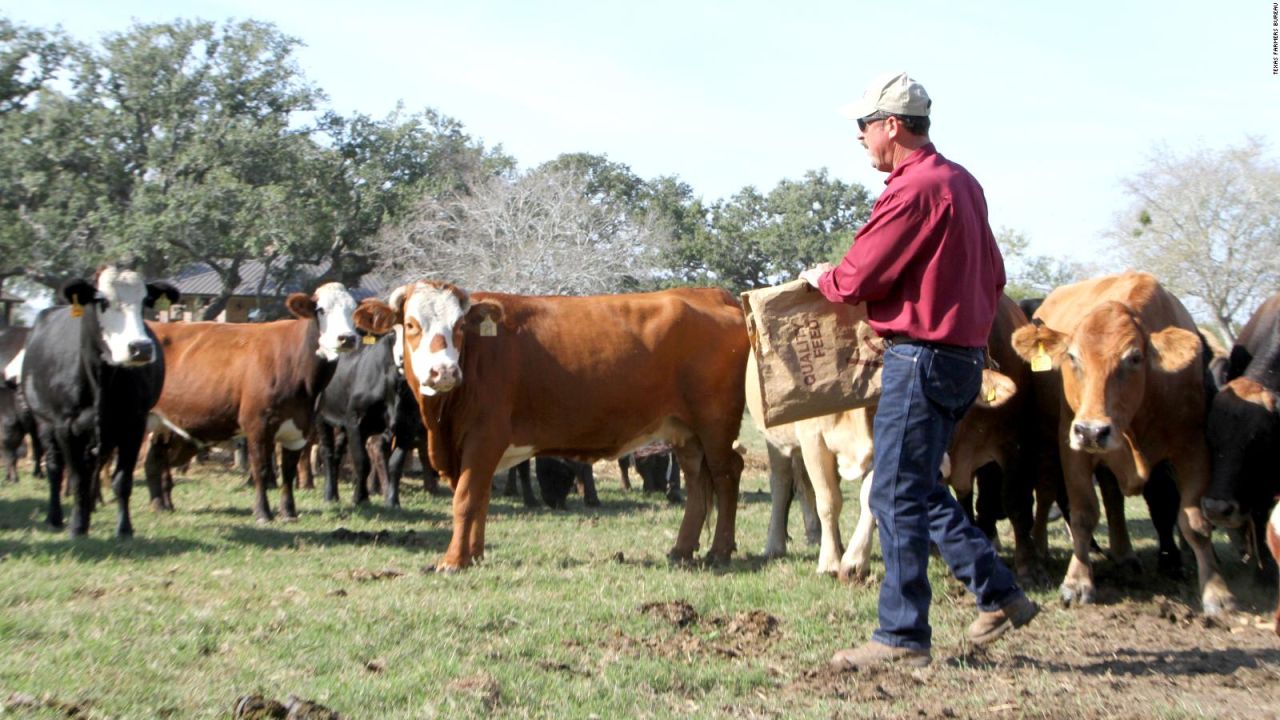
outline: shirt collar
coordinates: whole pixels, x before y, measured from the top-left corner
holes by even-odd
[[[909,168],[924,161],[928,157],[937,154],[934,144],[930,142],[914,151],[905,158],[899,164],[889,175],[884,181],[885,185],[890,184],[893,180],[901,175]]]

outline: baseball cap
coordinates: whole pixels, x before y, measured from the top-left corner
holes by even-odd
[[[843,106],[840,111],[844,117],[855,120],[866,117],[878,111],[899,115],[918,116],[929,116],[931,101],[922,85],[910,78],[906,72],[894,72],[879,76],[874,79],[860,98]]]

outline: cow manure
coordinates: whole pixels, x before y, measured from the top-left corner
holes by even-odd
[[[640,613],[648,615],[653,615],[679,628],[683,628],[696,623],[699,616],[690,603],[683,600],[664,602],[650,602],[640,605]]]
[[[51,710],[59,716],[73,719],[90,717],[90,703],[86,701],[76,702],[66,702],[55,698],[51,695],[46,693],[43,697],[38,699],[30,694],[16,692],[9,695],[0,706],[0,714],[4,714],[10,711],[22,710],[35,711],[41,708]]]
[[[777,618],[763,611],[756,610],[739,613],[730,618],[718,618],[713,621],[718,626],[723,625],[726,634],[748,638],[765,638],[773,636],[777,632],[780,623]]]
[[[339,542],[358,544],[390,545],[401,547],[419,547],[427,545],[429,541],[425,536],[420,536],[412,529],[407,529],[401,532],[396,532],[387,530],[367,531],[358,531],[340,527],[330,532],[330,538]]]
[[[341,716],[335,711],[315,702],[289,695],[284,703],[287,710],[286,720],[341,720]]]
[[[238,698],[235,705],[233,717],[237,719],[254,720],[282,719],[287,717],[288,710],[284,705],[275,700],[266,698],[260,695],[248,695]]]
[[[365,568],[356,568],[349,572],[350,578],[357,581],[365,582],[384,579],[392,579],[403,576],[405,573],[393,568],[386,568],[379,570],[372,570]]]
[[[623,552],[619,551],[614,554],[611,559],[614,563],[619,564],[625,564],[625,557]]]

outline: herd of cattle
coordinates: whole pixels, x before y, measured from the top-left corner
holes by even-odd
[[[129,498],[140,451],[153,509],[173,509],[172,470],[211,444],[244,437],[259,522],[273,519],[266,491],[275,480],[274,448],[281,446],[279,514],[296,518],[294,491],[299,458],[314,432],[328,459],[324,499],[336,502],[338,455],[345,444],[356,470],[355,501],[369,500],[363,477],[381,469],[388,505],[397,505],[404,457],[425,442],[429,463],[453,489],[453,535],[436,569],[455,572],[483,557],[493,475],[539,456],[539,474],[572,480],[586,464],[664,442],[686,478],[687,501],[671,559],[692,561],[704,523],[715,522],[707,559],[724,563],[733,552],[742,456],[734,449],[745,407],[759,419],[759,390],[741,308],[729,293],[705,288],[597,297],[532,297],[467,291],[446,283],[418,281],[358,305],[339,283],[288,296],[290,319],[258,324],[144,322],[142,311],[160,298],[179,299],[173,288],[111,266],[63,288],[66,304],[43,310],[32,329],[12,328],[0,336],[5,385],[0,391],[0,448],[13,482],[15,449],[25,434],[46,451],[50,525],[63,526],[61,491],[64,472],[74,493],[70,533],[88,533],[99,467],[115,457],[111,483],[118,507],[117,535],[130,535]],[[1003,298],[988,341],[989,365],[978,401],[958,427],[941,472],[989,536],[1006,516],[1015,530],[1014,569],[1028,583],[1046,580],[1047,521],[1054,503],[1068,520],[1073,549],[1061,592],[1065,602],[1089,603],[1095,594],[1090,555],[1103,501],[1113,561],[1137,564],[1124,519],[1124,496],[1144,496],[1158,537],[1160,571],[1179,574],[1183,557],[1174,539],[1175,524],[1196,559],[1203,610],[1212,615],[1234,607],[1210,541],[1214,526],[1240,531],[1246,555],[1266,573],[1280,554],[1280,478],[1273,472],[1280,446],[1280,294],[1259,308],[1228,353],[1213,353],[1182,304],[1148,274],[1127,272],[1059,288],[1034,307]],[[867,574],[875,521],[865,509],[871,478],[871,406],[767,429],[773,506],[765,555],[785,554],[787,509],[794,494],[802,497],[807,535],[820,543],[817,571],[850,578]],[[839,528],[841,479],[862,479],[862,514],[847,550]],[[376,451],[381,436],[394,437],[389,454]],[[566,458],[558,470],[544,456]]]

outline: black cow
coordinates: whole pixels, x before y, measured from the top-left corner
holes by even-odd
[[[680,487],[680,469],[671,450],[661,452],[645,453],[637,452],[623,455],[618,461],[623,487],[630,490],[629,471],[632,467],[641,476],[643,492],[664,492],[669,501],[676,504],[683,502]]]
[[[531,475],[536,474],[542,501],[551,508],[566,509],[567,497],[574,489],[575,484],[581,487],[585,505],[598,508],[601,504],[598,497],[592,464],[559,457],[539,456],[532,461],[524,461],[508,469],[504,495],[510,497],[516,496],[518,483],[523,495],[523,502],[526,507],[535,507],[539,503],[533,496]]]
[[[17,459],[20,446],[26,437],[31,437],[33,473],[38,478],[41,474],[42,444],[39,439],[35,419],[23,395],[17,385],[22,359],[21,355],[30,332],[30,328],[20,327],[0,328],[0,367],[6,368],[4,380],[0,385],[0,460],[5,466],[6,482],[18,483]]]
[[[1280,297],[1278,293],[1258,309],[1237,338],[1228,366],[1227,382],[1212,400],[1207,431],[1212,462],[1212,481],[1200,505],[1208,517],[1218,527],[1244,530],[1250,554],[1268,576],[1275,573],[1275,564],[1266,551],[1265,530],[1271,508],[1280,492],[1280,476],[1275,469],[1280,457],[1280,408],[1276,399],[1280,388]]]
[[[73,536],[85,535],[89,529],[99,459],[116,452],[116,467],[111,479],[118,506],[117,536],[133,535],[128,505],[132,487],[132,476],[150,411],[158,399],[164,382],[164,355],[153,333],[143,323],[142,310],[164,295],[173,303],[180,299],[176,290],[165,283],[145,283],[139,273],[108,267],[98,271],[94,285],[80,279],[67,284],[61,293],[72,305],[45,309],[36,320],[26,347],[21,386],[50,451],[46,462],[50,489],[48,522],[57,528],[64,525],[59,490],[64,469],[68,471],[76,495],[70,531]]]
[[[374,343],[360,345],[358,350],[340,357],[332,378],[318,400],[318,437],[326,459],[325,501],[338,502],[337,478],[344,445],[349,449],[355,474],[354,500],[358,505],[369,501],[367,481],[372,466],[366,444],[370,437],[379,436],[390,427],[389,419],[392,407],[397,400],[397,383],[404,383],[396,369],[393,355],[394,333],[378,339],[368,336]],[[399,476],[391,477],[388,473],[388,480],[384,485],[385,499],[388,507],[399,507]],[[345,442],[340,445],[335,440],[335,432],[338,428],[344,432]]]

